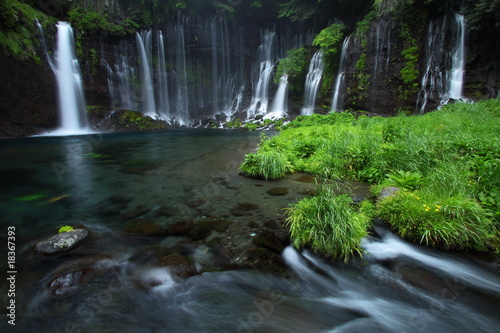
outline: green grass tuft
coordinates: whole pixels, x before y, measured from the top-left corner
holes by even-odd
[[[341,259],[347,262],[350,256],[357,254],[361,255],[362,251],[360,247],[360,240],[367,235],[367,230],[370,220],[369,216],[355,207],[351,199],[348,195],[344,195],[336,196],[332,189],[326,189],[315,197],[304,199],[291,207],[288,211],[286,222],[290,227],[290,232],[293,242],[296,247],[310,246],[316,252],[336,258]]]
[[[486,250],[487,243],[493,232],[493,225],[482,207],[475,201],[462,195],[450,197],[417,192],[403,192],[388,198],[378,203],[378,215],[388,223],[402,237],[410,241],[437,248],[457,250]]]
[[[270,180],[282,178],[287,173],[292,171],[290,164],[283,153],[272,151],[268,151],[266,152],[260,152],[256,154],[251,154],[245,155],[246,158],[240,167],[241,172],[246,175],[256,178],[261,178],[266,180]]]
[[[352,114],[335,113],[324,115],[302,116],[286,125],[279,135],[263,140],[257,153],[248,155],[243,172],[266,179],[274,179],[287,172],[274,172],[269,176],[270,165],[274,163],[281,165],[281,170],[295,170],[334,179],[346,178],[371,183],[375,190],[388,186],[398,186],[407,191],[417,191],[429,200],[424,204],[442,206],[449,215],[444,215],[443,210],[436,214],[416,209],[417,203],[404,195],[379,205],[375,214],[389,221],[397,233],[408,240],[436,247],[459,249],[484,249],[492,233],[497,238],[490,243],[500,244],[500,111],[500,98],[473,103],[455,103],[421,116],[400,115],[390,118],[360,116],[356,119]],[[398,201],[398,206],[389,204]],[[276,157],[279,162],[270,161]]]

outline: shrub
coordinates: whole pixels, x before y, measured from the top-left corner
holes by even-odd
[[[246,175],[256,178],[261,178],[267,180],[278,179],[282,177],[287,173],[292,171],[292,169],[284,154],[276,151],[260,151],[255,154],[249,154],[245,155],[246,158],[240,167],[241,172]]]
[[[290,227],[290,232],[293,242],[296,247],[310,246],[316,252],[336,258],[343,259],[346,263],[350,256],[357,253],[361,255],[362,251],[360,247],[360,240],[367,235],[367,230],[369,223],[369,217],[357,209],[348,195],[344,195],[336,196],[332,189],[326,189],[317,196],[304,199],[291,207],[288,211],[286,222]]]
[[[378,203],[378,216],[386,221],[404,239],[436,248],[457,250],[465,249],[486,250],[486,243],[493,231],[492,224],[479,204],[473,200],[462,195],[450,197],[424,193],[417,191],[413,192],[401,192]]]

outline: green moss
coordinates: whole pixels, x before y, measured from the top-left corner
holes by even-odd
[[[110,22],[107,17],[92,10],[77,6],[72,8],[68,13],[69,20],[74,28],[82,35],[93,34],[103,31],[112,35],[121,36],[131,33],[137,28],[132,20],[128,20],[125,25],[120,25]]]
[[[226,127],[231,128],[238,128],[242,126],[243,124],[242,120],[240,118],[236,118],[235,120],[229,121],[225,123]]]
[[[62,233],[72,231],[74,230],[74,228],[70,226],[61,226],[58,231],[60,233]]]
[[[400,76],[402,84],[399,88],[400,98],[402,101],[406,101],[412,98],[418,91],[420,87],[419,82],[420,72],[418,69],[418,64],[419,60],[418,56],[419,50],[416,39],[413,38],[410,31],[409,25],[405,23],[401,23],[400,35],[406,48],[401,52],[405,62],[403,67],[400,71]]]
[[[165,122],[155,120],[148,116],[143,115],[140,111],[133,111],[127,110],[121,115],[120,120],[121,124],[128,128],[140,130],[158,130],[165,129],[167,126]]]
[[[4,48],[8,53],[17,58],[22,59],[33,59],[36,63],[41,64],[41,59],[37,56],[36,51],[39,45],[38,37],[38,31],[35,24],[35,20],[39,20],[42,25],[46,25],[49,23],[54,23],[55,19],[51,18],[27,4],[14,0],[2,0],[0,3],[0,46]]]
[[[255,123],[254,123],[249,122],[245,123],[244,127],[249,131],[255,131],[259,126],[259,125]]]

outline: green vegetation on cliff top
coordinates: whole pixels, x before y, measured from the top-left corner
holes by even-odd
[[[375,216],[384,219],[399,235],[408,240],[437,248],[475,250],[485,250],[489,245],[499,241],[500,219],[500,117],[500,99],[480,101],[476,104],[460,103],[446,106],[439,110],[420,116],[400,116],[388,118],[361,116],[357,118],[347,113],[333,113],[326,115],[301,116],[292,122],[277,136],[263,140],[257,153],[248,155],[241,167],[242,173],[251,173],[254,177],[273,178],[265,175],[266,169],[296,171],[309,173],[332,179],[346,178],[371,183],[375,195],[388,186],[397,186],[403,189],[397,194],[376,204]],[[342,257],[343,255],[306,241],[309,228],[300,225],[293,236],[300,245],[309,245],[319,252]],[[272,159],[272,166],[250,163],[256,160],[261,161],[280,155],[279,159]],[[296,205],[295,210],[318,202],[313,202]],[[317,218],[319,224],[324,219],[318,210]],[[307,216],[304,223],[314,225]],[[290,218],[293,223],[302,223],[295,218]]]

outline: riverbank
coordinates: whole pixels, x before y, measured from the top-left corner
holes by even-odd
[[[242,172],[257,178],[274,179],[295,171],[309,173],[328,179],[350,179],[370,183],[376,197],[385,188],[393,186],[399,189],[397,194],[373,203],[360,212],[369,218],[383,218],[398,235],[407,240],[439,249],[485,251],[499,251],[500,201],[500,137],[500,98],[471,104],[461,103],[445,106],[441,109],[421,116],[408,116],[403,114],[392,118],[356,116],[346,113],[337,113],[299,117],[287,125],[280,135],[262,140],[257,153],[247,155],[241,166]],[[345,259],[350,251],[331,251],[326,244],[319,247],[315,245],[318,238],[330,237],[334,223],[329,219],[322,218],[326,204],[319,204],[326,192],[318,198],[311,198],[308,205],[299,203],[289,211],[288,222],[293,230],[298,229],[294,237],[296,246],[312,246],[320,253]],[[344,232],[350,232],[354,225],[346,222],[345,229],[339,230],[338,240]],[[359,241],[351,248],[355,250],[359,248]],[[347,209],[348,205],[344,202],[341,209]]]

